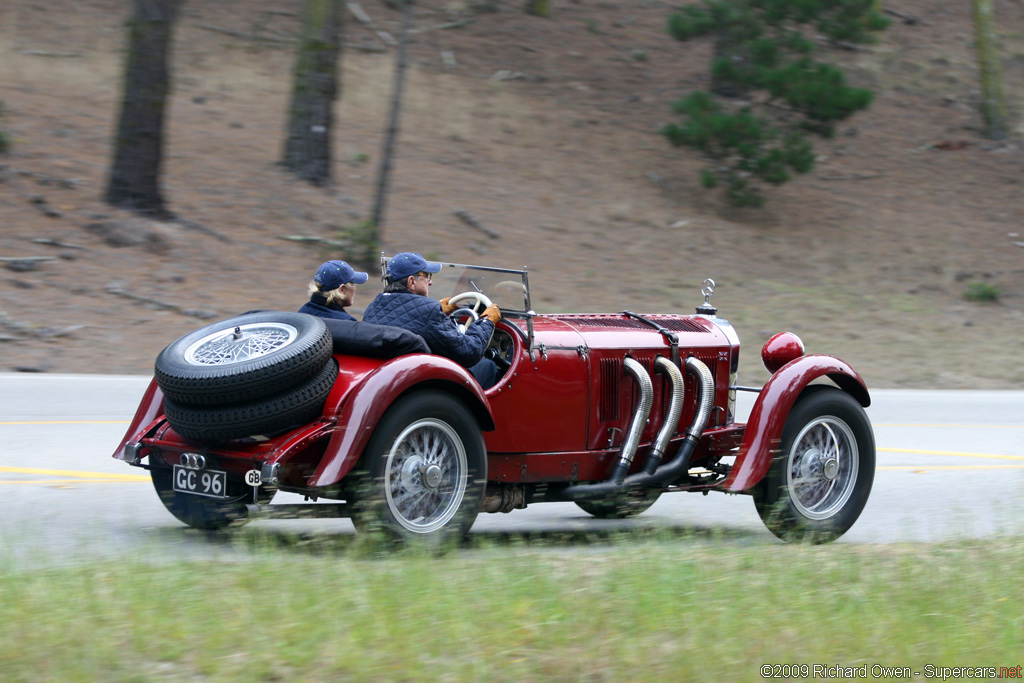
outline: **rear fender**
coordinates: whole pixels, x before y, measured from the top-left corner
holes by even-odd
[[[809,355],[795,359],[778,370],[762,389],[747,422],[736,460],[723,486],[725,490],[733,492],[746,491],[759,483],[768,471],[779,444],[786,420],[796,400],[813,380],[826,376],[865,407],[870,406],[870,397],[864,381],[852,367],[835,357],[824,355]]]
[[[338,407],[337,426],[318,467],[307,483],[311,487],[324,487],[336,484],[352,470],[366,446],[379,420],[396,399],[410,391],[427,386],[447,389],[459,396],[476,418],[483,431],[494,430],[494,422],[489,403],[480,385],[467,370],[450,360],[436,355],[414,354],[387,361],[363,377],[358,385],[350,389],[344,402]]]
[[[128,461],[134,460],[125,451],[125,447],[134,437],[136,441],[142,436],[142,428],[145,427],[148,432],[155,420],[163,414],[163,404],[164,396],[154,377],[148,386],[132,421],[118,447],[113,454],[112,458]]]

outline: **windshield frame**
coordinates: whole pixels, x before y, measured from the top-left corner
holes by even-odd
[[[435,261],[442,266],[441,271],[433,275],[433,283],[430,296],[436,298],[446,298],[469,291],[481,292],[500,308],[503,316],[530,318],[533,314],[530,299],[528,276],[526,268],[520,270],[440,261]],[[511,282],[515,284],[521,283],[523,294],[521,301],[516,295],[513,286],[510,292],[494,289],[494,285],[502,285]],[[386,283],[387,265],[391,258],[381,254],[381,281]],[[494,281],[489,288],[484,281],[491,277]],[[460,282],[468,282],[468,286],[459,286]],[[476,283],[483,283],[483,288]],[[479,274],[474,278],[473,273]]]

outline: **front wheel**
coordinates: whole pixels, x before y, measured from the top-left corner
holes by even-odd
[[[408,396],[391,407],[379,423],[365,451],[360,468],[353,478],[353,520],[359,532],[380,529],[401,540],[430,539],[432,543],[461,540],[472,525],[479,510],[486,483],[486,452],[483,438],[476,420],[462,403],[447,393],[436,391],[423,391]]]
[[[849,394],[830,387],[814,388],[799,398],[786,421],[779,450],[767,475],[753,493],[757,511],[770,531],[785,541],[829,542],[838,538],[854,524],[866,504],[872,485],[875,466],[875,447],[872,429],[864,409]]]

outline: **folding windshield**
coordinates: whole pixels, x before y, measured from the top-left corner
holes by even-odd
[[[525,315],[530,309],[530,301],[527,274],[526,270],[515,270],[441,262],[442,268],[440,272],[433,275],[433,284],[430,289],[430,296],[438,300],[466,292],[473,292],[482,294],[501,309],[503,315]],[[382,274],[390,258],[382,257]]]

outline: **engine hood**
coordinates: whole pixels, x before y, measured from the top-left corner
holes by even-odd
[[[638,317],[619,313],[615,314],[562,314],[536,316],[535,323],[538,341],[550,344],[557,338],[564,341],[566,337],[576,337],[585,346],[591,349],[654,349],[665,348],[668,344],[666,336],[658,327],[677,336],[680,349],[730,346],[730,341],[720,327],[705,317],[685,315],[642,314]]]

